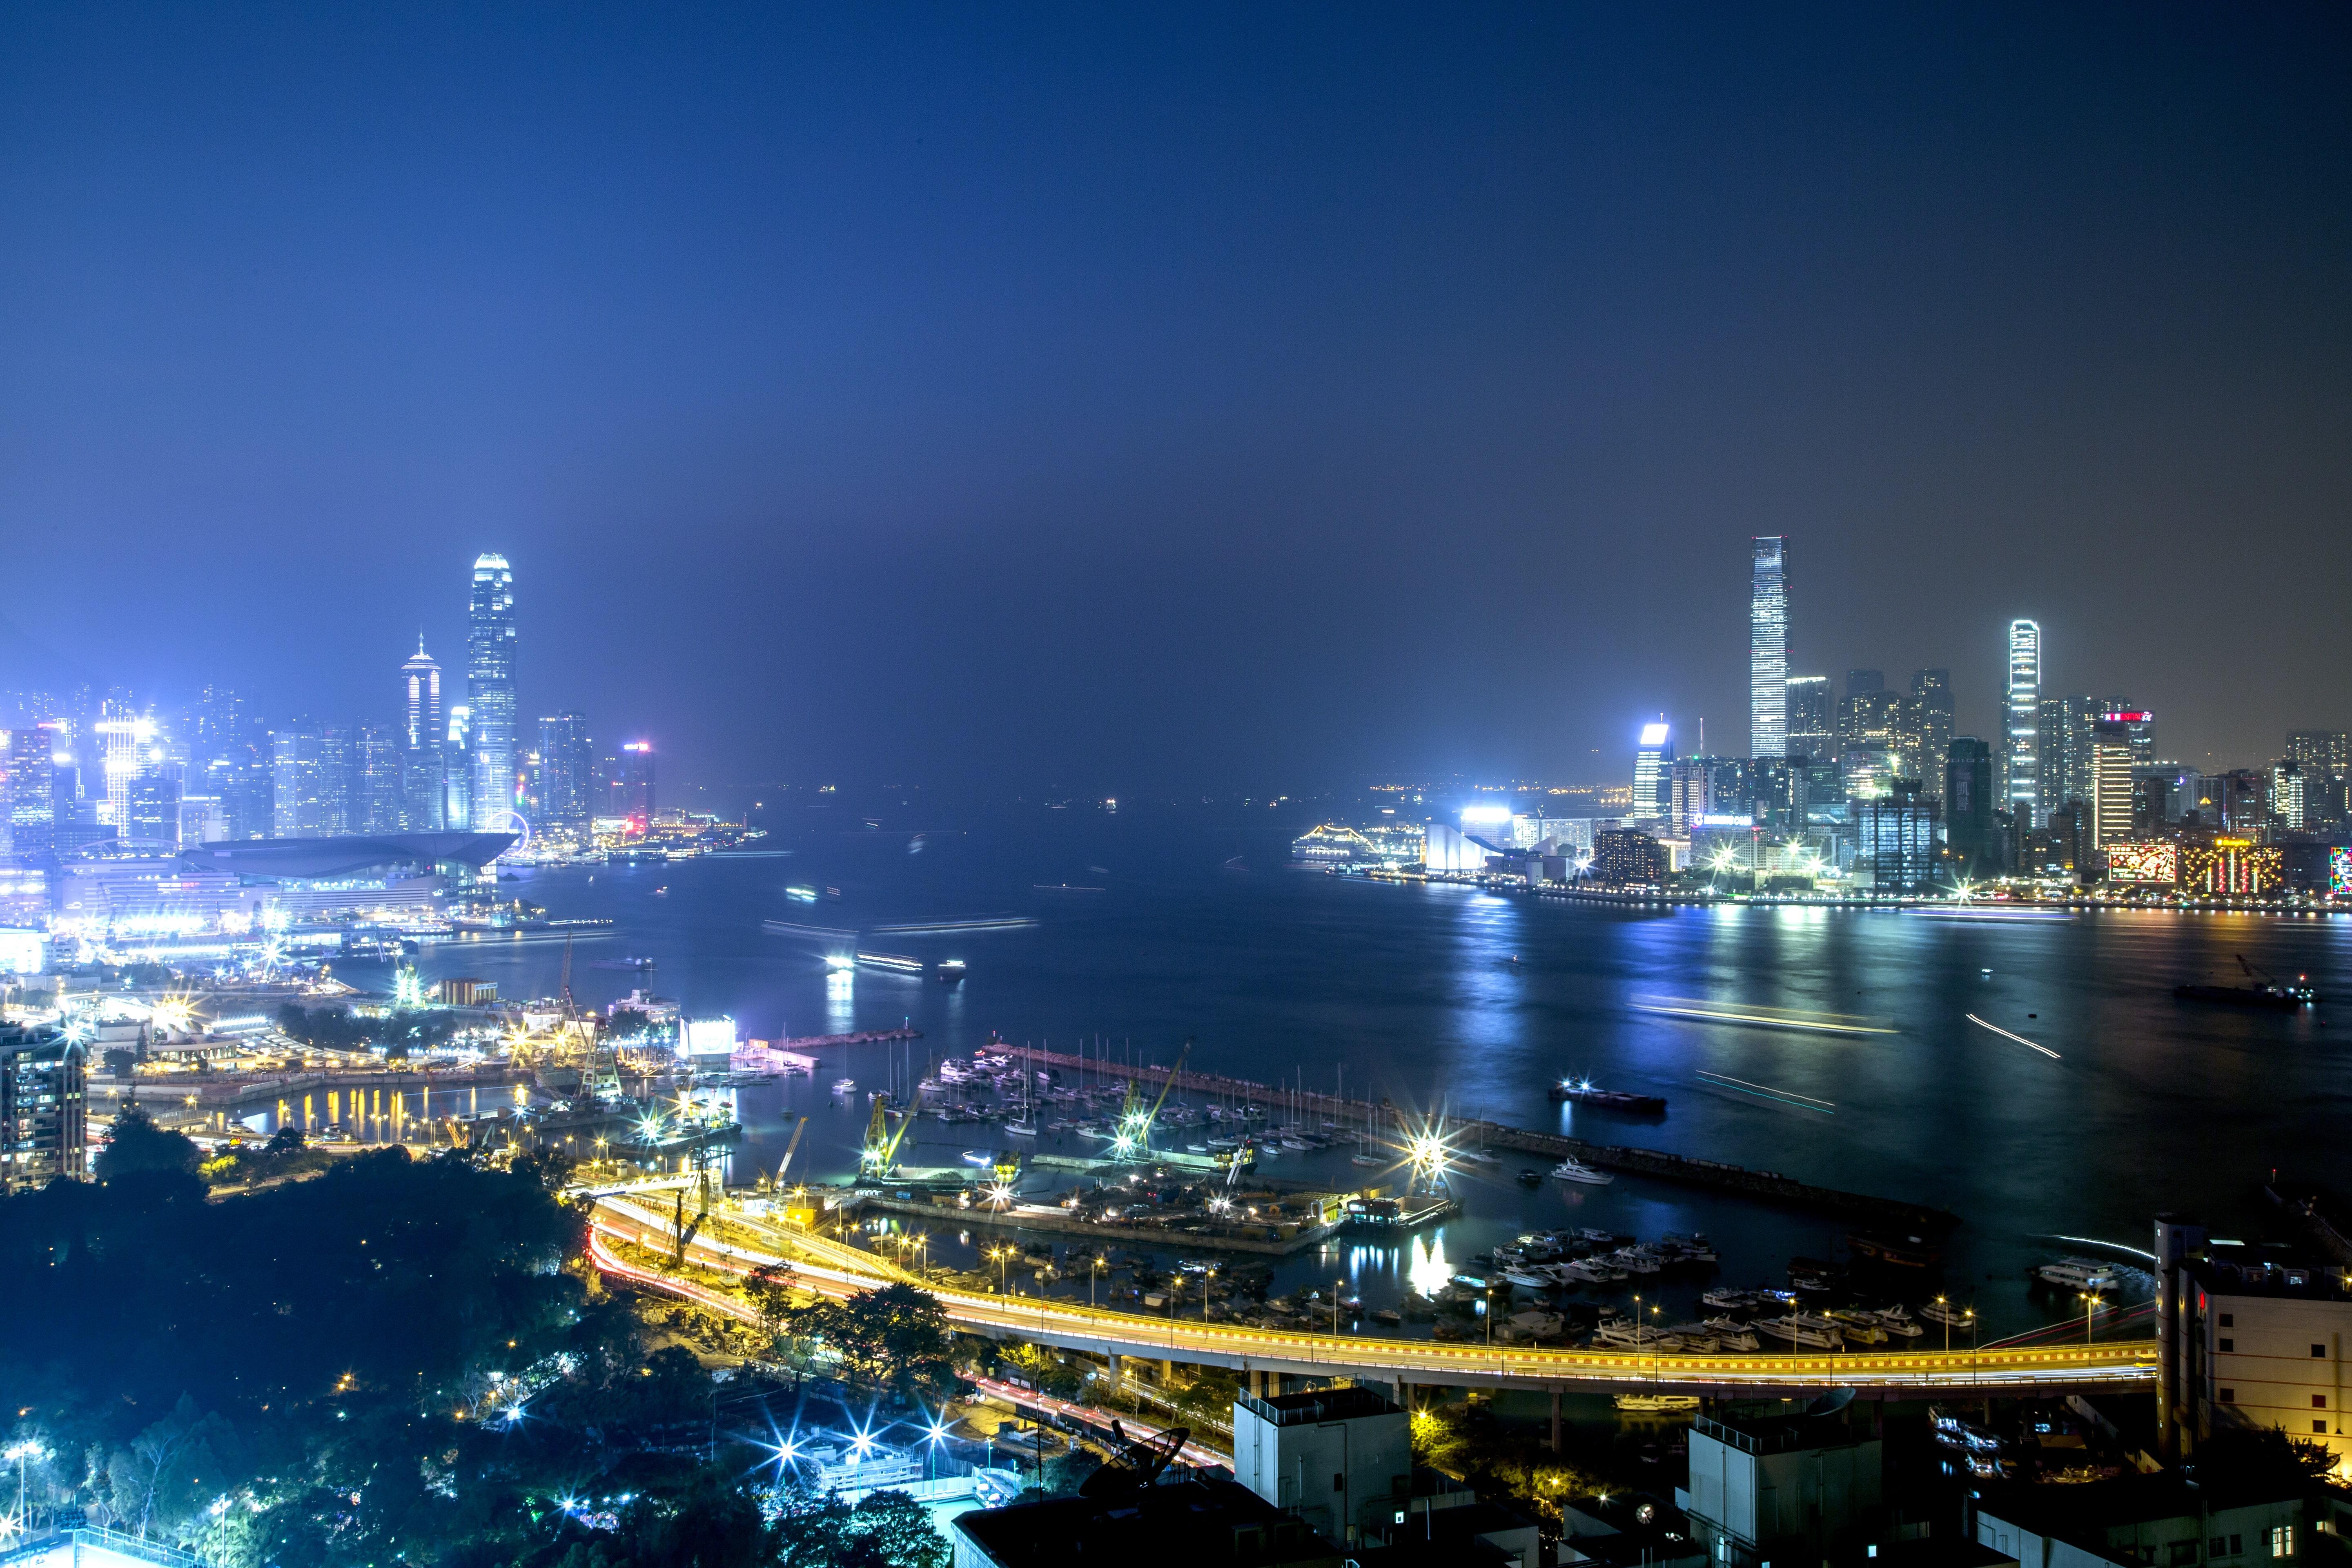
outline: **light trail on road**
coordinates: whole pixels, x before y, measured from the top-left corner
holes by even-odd
[[[2153,1384],[2156,1352],[2153,1341],[1948,1352],[1906,1351],[1701,1355],[1581,1349],[1552,1349],[1319,1334],[1143,1316],[1036,1297],[1009,1297],[940,1287],[851,1246],[795,1231],[778,1237],[779,1253],[769,1254],[698,1235],[688,1248],[698,1263],[740,1276],[763,1266],[789,1265],[793,1284],[838,1298],[893,1282],[912,1283],[936,1297],[957,1328],[1088,1352],[1316,1376],[1349,1375],[1444,1386],[1533,1386],[1653,1384],[1714,1393],[1832,1388],[2028,1392],[2085,1386],[2137,1388]],[[667,1217],[610,1199],[597,1209],[594,1231],[666,1252],[672,1242]],[[630,1264],[609,1271],[706,1303],[744,1322],[759,1321],[749,1306],[682,1280]],[[624,1262],[598,1241],[591,1246],[600,1268]]]

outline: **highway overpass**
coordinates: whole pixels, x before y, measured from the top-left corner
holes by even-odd
[[[1407,1385],[1613,1392],[1655,1390],[1741,1398],[1808,1395],[1840,1388],[1883,1397],[2012,1394],[2152,1389],[2157,1369],[2154,1340],[2121,1340],[2104,1344],[1923,1351],[1878,1348],[1816,1353],[1682,1354],[1592,1349],[1549,1349],[1265,1329],[1116,1311],[1039,1297],[1010,1296],[943,1288],[844,1242],[779,1227],[766,1229],[772,1252],[697,1234],[688,1250],[694,1264],[739,1276],[766,1264],[789,1263],[799,1285],[839,1297],[896,1280],[916,1284],[940,1300],[955,1327],[967,1331],[1091,1352],[1314,1377],[1341,1376]],[[670,1217],[622,1194],[601,1197],[594,1213],[592,1255],[601,1269],[751,1322],[756,1315],[734,1298],[627,1261],[606,1243],[616,1237],[667,1254],[674,1245]]]

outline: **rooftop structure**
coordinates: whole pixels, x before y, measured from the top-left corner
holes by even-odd
[[[1034,1568],[1037,1565],[1112,1563],[1129,1568],[1339,1568],[1340,1553],[1301,1521],[1232,1480],[1192,1479],[1157,1485],[1117,1496],[1058,1498],[966,1513],[952,1521],[956,1568]]]

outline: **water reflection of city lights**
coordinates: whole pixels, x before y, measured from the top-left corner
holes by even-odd
[[[1445,1257],[1442,1229],[1431,1237],[1426,1247],[1418,1236],[1411,1240],[1407,1268],[1408,1279],[1413,1290],[1424,1296],[1433,1296],[1450,1282],[1453,1270]]]

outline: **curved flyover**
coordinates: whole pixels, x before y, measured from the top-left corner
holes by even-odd
[[[917,1285],[940,1300],[952,1324],[963,1331],[1092,1352],[1311,1376],[1344,1376],[1406,1384],[1621,1391],[1635,1387],[1735,1397],[1776,1396],[1844,1388],[1885,1394],[2039,1394],[2150,1387],[2157,1373],[2154,1341],[1944,1352],[1877,1350],[1801,1354],[1686,1354],[1496,1346],[1365,1336],[1340,1336],[1151,1317],[1034,1297],[1006,1296],[943,1288],[855,1247],[794,1231],[787,1239],[790,1258],[696,1235],[688,1248],[698,1264],[740,1276],[764,1265],[789,1265],[798,1285],[838,1297],[898,1280]],[[674,1243],[668,1217],[622,1199],[607,1198],[595,1209],[594,1232],[667,1250]],[[625,1262],[598,1241],[592,1248],[599,1267],[751,1321],[742,1302]]]

